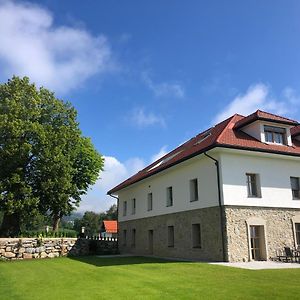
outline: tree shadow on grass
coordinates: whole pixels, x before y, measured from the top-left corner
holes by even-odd
[[[171,260],[159,258],[150,257],[138,256],[113,256],[103,257],[91,256],[79,256],[75,257],[70,255],[69,259],[71,259],[80,262],[89,264],[98,267],[116,266],[127,265],[145,264],[166,263],[170,263],[187,262],[185,261],[175,260]]]

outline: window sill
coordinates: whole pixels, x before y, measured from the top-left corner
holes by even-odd
[[[288,144],[282,143],[271,142],[265,141],[266,144],[273,145],[286,146],[290,146]]]
[[[291,199],[297,201],[298,200],[299,202],[300,198],[293,198]]]
[[[190,200],[190,202],[196,202],[200,200],[198,199],[194,199],[196,200]]]
[[[196,249],[202,249],[202,247],[200,246],[194,246],[191,248]]]
[[[166,207],[172,207],[174,205],[166,205]]]
[[[261,196],[249,196],[248,194],[247,198],[259,198],[259,199],[263,197]]]

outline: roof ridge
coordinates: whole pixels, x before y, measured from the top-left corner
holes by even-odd
[[[295,120],[290,118],[285,117],[272,113],[264,111],[260,109],[258,109],[255,113],[261,112],[267,114],[271,115],[275,117],[284,119],[297,123],[299,122]]]
[[[233,115],[224,121],[223,122],[227,121],[228,119],[228,123],[226,125],[217,137],[216,136],[215,142],[218,143],[219,143],[220,140],[225,133],[226,129],[228,129],[229,124],[231,124],[232,119],[238,115],[239,114],[235,114]]]

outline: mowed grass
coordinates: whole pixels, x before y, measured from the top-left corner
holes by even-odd
[[[300,299],[300,269],[266,270],[246,270],[193,262],[178,262],[161,260],[152,258],[137,257],[102,258],[96,257],[85,257],[81,258],[59,258],[55,259],[6,262],[0,262],[0,300],[13,299],[129,299]]]

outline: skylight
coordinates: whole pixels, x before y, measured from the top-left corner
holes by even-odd
[[[211,132],[207,132],[205,133],[200,137],[198,141],[194,143],[194,147],[195,146],[199,144],[205,140],[210,136],[211,136]]]
[[[166,157],[153,166],[146,171],[148,172],[167,162],[169,161],[182,152],[184,150],[179,150],[181,151],[178,151],[174,153],[169,156]]]

